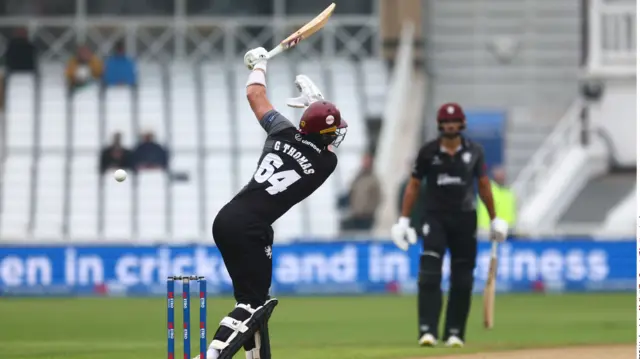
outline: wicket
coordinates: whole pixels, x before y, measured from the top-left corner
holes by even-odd
[[[174,359],[175,355],[175,332],[174,303],[175,281],[182,281],[183,323],[183,341],[184,345],[183,352],[184,359],[191,359],[191,351],[190,346],[191,342],[190,327],[190,287],[191,281],[197,281],[199,284],[199,313],[200,359],[206,358],[207,347],[206,328],[206,298],[207,286],[205,277],[201,276],[169,276],[167,279],[167,317],[168,339],[168,359]]]

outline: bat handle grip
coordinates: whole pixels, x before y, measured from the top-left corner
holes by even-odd
[[[496,241],[492,241],[491,246],[491,258],[496,258],[497,256],[498,242]]]
[[[267,57],[267,59],[270,59],[275,56],[283,52],[284,48],[280,45],[277,46],[268,52]]]

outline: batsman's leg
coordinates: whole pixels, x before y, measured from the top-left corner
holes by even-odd
[[[448,227],[450,234],[448,237],[451,241],[450,245],[451,257],[451,271],[449,296],[447,308],[444,337],[448,345],[457,347],[462,346],[465,339],[466,325],[470,309],[474,278],[473,273],[476,264],[477,244],[476,230],[477,226],[476,212],[470,212],[462,215],[450,223]]]
[[[423,243],[423,251],[420,258],[420,266],[418,276],[418,305],[419,327],[419,344],[423,346],[431,346],[435,345],[438,338],[438,331],[439,319],[442,307],[442,292],[441,288],[442,268],[442,264],[446,241],[444,232],[440,222],[436,217],[431,216],[427,216],[422,231],[424,236]]]
[[[269,300],[269,290],[271,282],[272,266],[270,246],[273,242],[273,232],[271,228],[248,229],[233,225],[230,220],[220,220],[216,218],[213,228],[214,237],[233,283],[236,306],[226,317],[222,319],[207,353],[207,359],[231,359],[244,346],[247,359],[271,359],[267,323],[273,310],[278,302],[275,298]]]
[[[207,355],[207,359],[232,359],[235,354],[243,347],[245,348],[245,354],[247,359],[271,359],[270,344],[268,334],[267,323],[274,309],[278,302],[276,298],[271,298],[264,305],[254,308],[245,304],[237,304],[233,311],[227,316],[223,318],[210,346]]]

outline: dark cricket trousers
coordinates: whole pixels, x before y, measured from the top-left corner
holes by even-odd
[[[444,254],[448,248],[451,258],[451,273],[449,294],[444,335],[445,340],[451,335],[455,335],[464,340],[467,319],[470,307],[473,282],[473,272],[476,263],[477,247],[477,216],[475,211],[458,211],[454,212],[427,212],[424,217],[423,226],[421,230],[423,237],[423,251],[420,261],[419,292],[418,300],[419,322],[419,334],[430,333],[438,338],[438,326],[442,303],[441,277]]]
[[[237,303],[248,304],[253,308],[263,305],[269,298],[269,290],[272,278],[272,259],[271,249],[273,242],[273,231],[271,226],[248,220],[244,211],[239,211],[230,207],[225,207],[219,212],[214,221],[212,228],[213,237],[222,257],[233,284],[234,296]]]

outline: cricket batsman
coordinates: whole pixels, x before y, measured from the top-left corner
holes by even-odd
[[[477,180],[479,196],[486,207],[491,220],[490,237],[491,241],[505,241],[509,225],[502,219],[496,217],[490,181],[487,175],[483,147],[462,135],[466,125],[466,116],[458,103],[446,103],[439,108],[437,115],[438,128],[440,133],[438,138],[423,145],[417,155],[410,180],[404,192],[401,217],[391,230],[393,242],[401,249],[407,250],[409,245],[417,242],[416,231],[410,227],[410,213],[418,196],[422,179],[426,179],[427,184],[422,225],[423,244],[418,277],[419,346],[436,346],[439,336],[439,319],[443,302],[441,290],[443,257],[448,248],[451,256],[450,286],[443,337],[446,347],[460,347],[464,345],[466,325],[470,308],[477,251],[477,221],[474,184]]]

